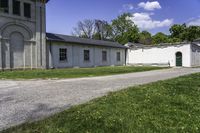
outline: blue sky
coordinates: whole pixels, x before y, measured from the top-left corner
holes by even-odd
[[[145,30],[149,31],[154,34],[161,31],[167,34],[170,32],[168,30],[171,24],[179,24],[186,23],[189,25],[200,25],[200,0],[151,0],[147,1],[143,0],[51,0],[47,5],[47,32],[50,32],[62,34],[66,34],[70,35],[73,29],[76,25],[78,21],[86,19],[100,19],[105,20],[109,22],[124,12],[129,12],[133,14],[133,18],[129,18],[136,24],[137,24],[141,31]]]

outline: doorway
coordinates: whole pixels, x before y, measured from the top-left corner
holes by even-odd
[[[176,66],[178,67],[182,67],[182,53],[181,52],[177,52],[176,55]]]
[[[10,39],[10,67],[13,68],[23,68],[24,66],[24,40],[23,36],[19,33],[17,32],[15,32],[11,34]]]

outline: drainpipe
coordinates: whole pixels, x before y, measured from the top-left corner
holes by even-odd
[[[126,47],[125,52],[125,66],[127,66],[127,51],[128,49]]]
[[[49,52],[51,57],[50,56],[50,59],[48,55],[48,60],[51,59],[51,64],[50,68],[53,69],[54,67],[53,60],[52,47],[52,41],[50,40],[49,46],[50,44],[49,48]],[[49,64],[50,64],[50,63],[49,62]]]

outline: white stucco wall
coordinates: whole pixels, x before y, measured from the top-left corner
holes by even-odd
[[[89,67],[104,66],[108,66],[125,65],[125,49],[108,47],[96,46],[81,44],[83,45],[77,44],[66,43],[60,42],[50,42],[52,43],[48,42],[47,43],[49,51],[49,67],[52,68],[58,68],[77,67]],[[67,53],[68,61],[62,62],[59,59],[59,49],[62,48],[67,48]],[[89,50],[90,52],[90,61],[84,61],[84,50]],[[102,61],[102,51],[107,51],[107,61]],[[117,52],[120,52],[121,57],[121,61],[117,61]]]
[[[149,47],[134,49],[129,49],[127,53],[127,63],[130,64],[134,65],[141,64],[165,64],[170,63],[171,68],[172,67],[176,66],[176,58],[175,54],[178,52],[181,52],[182,54],[182,63],[184,67],[191,67],[191,49],[190,44],[179,44],[181,45],[169,46]]]
[[[199,46],[192,44],[191,47],[191,64],[193,67],[200,66],[200,46]]]

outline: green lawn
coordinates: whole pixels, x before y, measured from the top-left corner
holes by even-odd
[[[146,85],[136,87],[132,87],[125,90],[113,93],[101,98],[92,101],[86,104],[81,105],[73,107],[70,109],[44,120],[32,123],[27,123],[4,131],[4,133],[135,133],[133,132],[142,133],[152,133],[159,132],[166,133],[186,133],[184,132],[193,133],[200,133],[200,73],[169,80],[158,82]]]
[[[72,68],[64,69],[43,70],[24,70],[18,71],[20,70],[12,71],[0,71],[0,79],[37,79],[62,78],[75,78],[86,77],[101,76],[126,73],[137,72],[153,70],[162,69],[164,68],[156,67],[135,67],[129,66],[131,67],[125,66],[120,66],[118,67],[105,67],[87,68],[80,68],[76,69]]]

